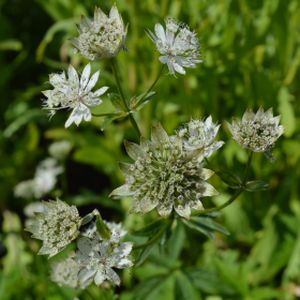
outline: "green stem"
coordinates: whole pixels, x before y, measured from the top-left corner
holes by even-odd
[[[159,80],[161,76],[164,69],[164,65],[162,65],[160,70],[157,75],[154,81],[145,93],[141,100],[140,99],[141,104],[142,102],[146,96],[150,93],[156,84]]]
[[[132,125],[136,131],[139,136],[141,136],[141,133],[138,126],[136,121],[133,116],[128,105],[122,88],[117,66],[116,62],[113,58],[111,61],[112,70],[115,78],[116,83],[121,99],[123,103],[124,107],[129,114],[129,118]]]
[[[245,170],[245,174],[242,182],[239,188],[226,202],[219,206],[212,208],[203,210],[196,213],[195,215],[201,215],[213,212],[216,212],[221,210],[228,206],[235,201],[238,197],[245,189],[245,185],[247,181],[249,173],[253,152],[250,152],[246,166]]]
[[[99,113],[101,114],[92,113],[92,116],[95,117],[104,117],[109,116],[107,117],[116,116],[119,114],[117,113]]]

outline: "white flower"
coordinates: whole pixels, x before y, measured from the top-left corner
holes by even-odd
[[[50,155],[56,159],[60,160],[65,159],[71,150],[73,146],[72,143],[66,140],[61,140],[63,141],[58,141],[53,143],[50,145],[48,150]]]
[[[44,101],[44,105],[46,109],[49,109],[51,114],[54,115],[56,110],[67,108],[72,110],[71,114],[65,124],[65,127],[69,127],[73,122],[78,126],[82,120],[90,121],[92,116],[89,108],[96,106],[102,103],[100,96],[104,94],[107,90],[109,88],[105,86],[93,92],[92,91],[98,80],[100,72],[98,71],[90,77],[91,69],[90,64],[87,64],[84,69],[80,79],[75,68],[71,65],[69,66],[67,74],[64,72],[60,74],[56,73],[49,76],[49,80],[55,89],[43,91],[43,94],[47,97]]]
[[[58,199],[56,201],[42,202],[44,206],[43,209],[32,217],[27,224],[26,230],[32,233],[32,237],[43,241],[43,245],[38,254],[53,256],[61,251],[79,235],[79,229],[81,225],[81,219],[77,209],[75,206],[71,206]]]
[[[183,144],[186,151],[197,151],[199,155],[200,160],[205,157],[209,157],[212,153],[220,148],[225,143],[222,141],[215,141],[215,138],[218,132],[220,125],[214,124],[210,115],[205,121],[199,120],[192,120],[182,128],[178,131],[178,135],[183,139]]]
[[[51,191],[55,186],[57,182],[57,176],[63,172],[63,168],[62,167],[57,165],[57,161],[52,158],[48,158],[44,160],[38,165],[33,181],[34,181],[34,194],[35,198],[40,198],[42,197]]]
[[[146,213],[156,208],[159,214],[164,217],[170,215],[173,210],[182,217],[189,218],[192,209],[200,210],[203,209],[201,198],[218,194],[212,185],[206,182],[213,174],[214,172],[208,169],[203,168],[197,152],[186,151],[183,146],[183,140],[177,136],[169,136],[159,124],[153,128],[150,142],[141,138],[140,145],[128,142],[125,145],[128,154],[134,160],[134,164],[122,164],[121,167],[125,176],[125,184],[112,191],[111,196],[117,198],[132,196],[134,201],[132,211],[139,213]]]
[[[228,123],[228,126],[234,139],[244,148],[250,149],[254,152],[265,152],[270,150],[274,145],[277,139],[283,134],[284,130],[283,126],[279,124],[280,116],[273,117],[273,112],[271,108],[265,112],[260,107],[256,114],[251,110],[247,110],[244,114],[241,121],[240,119],[233,120],[231,124]]]
[[[184,69],[185,67],[193,68],[197,65],[195,64],[203,61],[199,59],[199,51],[200,45],[197,38],[196,34],[190,30],[188,26],[182,23],[180,23],[168,17],[165,21],[166,25],[166,29],[160,24],[156,24],[154,30],[155,34],[148,30],[150,37],[155,44],[157,48],[161,55],[159,58],[160,62],[164,64],[167,64],[170,74],[175,74],[175,72],[182,74],[186,73]]]
[[[132,266],[132,262],[129,257],[132,247],[132,243],[128,242],[120,242],[121,237],[127,232],[122,229],[120,225],[113,223],[106,222],[106,224],[111,231],[111,238],[106,240],[101,237],[96,229],[95,223],[92,223],[92,225],[89,229],[77,242],[78,251],[76,253],[76,259],[81,267],[81,269],[78,275],[79,282],[82,286],[86,286],[94,281],[96,285],[100,285],[105,281],[110,281],[116,285],[120,285],[120,279],[118,275],[114,270],[114,268],[121,269],[127,268]]]
[[[117,7],[114,5],[111,9],[108,16],[103,13],[101,9],[96,7],[94,13],[94,19],[84,18],[81,21],[79,25],[79,34],[78,38],[74,38],[72,41],[74,45],[79,51],[84,56],[89,60],[93,60],[97,58],[110,58],[116,56],[121,48],[124,47],[126,32],[122,18],[119,13]]]
[[[52,263],[51,268],[51,274],[50,276],[52,281],[56,282],[59,286],[65,286],[73,288],[85,288],[81,286],[80,287],[78,280],[78,273],[80,269],[80,267],[78,263],[74,258],[74,254],[71,254],[71,255],[64,259],[57,262]]]
[[[29,198],[34,198],[38,199],[49,193],[55,186],[57,182],[57,176],[63,172],[63,168],[57,164],[57,161],[53,158],[47,158],[38,165],[33,179],[28,180],[20,182],[15,186],[14,193],[16,197]]]

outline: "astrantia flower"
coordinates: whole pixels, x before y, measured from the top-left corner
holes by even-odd
[[[200,46],[199,42],[195,33],[191,31],[188,26],[182,23],[180,23],[168,17],[165,21],[166,25],[166,29],[160,24],[156,24],[154,30],[155,34],[149,31],[150,38],[152,39],[161,55],[159,58],[160,62],[164,64],[167,64],[170,74],[175,74],[175,72],[182,74],[186,73],[184,69],[185,67],[193,68],[197,65],[195,64],[203,61],[199,59],[199,52]]]
[[[35,198],[40,198],[42,197],[51,191],[55,186],[57,182],[57,176],[63,172],[63,168],[62,167],[58,165],[57,161],[53,158],[47,158],[40,163],[37,168],[35,174],[33,181],[34,181],[34,194]]]
[[[254,152],[263,152],[267,151],[271,149],[278,138],[283,134],[284,130],[283,126],[279,124],[280,116],[273,117],[273,112],[271,108],[265,112],[260,107],[256,114],[251,110],[247,110],[244,114],[241,120],[233,120],[231,124],[228,124],[228,126],[234,139],[244,148],[250,149]]]
[[[209,184],[205,181],[213,175],[213,171],[203,168],[196,152],[185,151],[182,139],[177,136],[171,136],[170,138],[159,124],[153,128],[151,141],[146,141],[142,139],[140,145],[132,143],[127,143],[126,148],[130,157],[136,161],[132,164],[122,164],[125,175],[126,183],[112,192],[111,196],[119,198],[126,196],[132,196],[134,200],[132,211],[137,212],[146,213],[155,208],[161,216],[169,216],[173,209],[181,216],[188,218],[190,216],[192,208],[198,210],[203,209],[201,198],[207,196],[211,196],[217,194],[216,190]]]
[[[73,288],[77,288],[82,286],[79,285],[78,279],[78,275],[80,268],[79,264],[78,263],[74,258],[74,254],[72,254],[72,255],[60,261],[56,262],[51,265],[51,274],[50,276],[52,281],[56,282],[57,284],[61,286],[65,286]]]
[[[129,257],[132,247],[132,243],[128,242],[120,242],[121,237],[126,233],[118,224],[106,222],[106,224],[111,231],[111,239],[104,239],[101,237],[96,229],[95,223],[92,223],[92,228],[89,228],[88,233],[86,231],[83,237],[79,238],[77,243],[78,249],[76,253],[76,261],[80,264],[81,268],[78,277],[79,281],[82,286],[86,286],[94,281],[96,285],[100,285],[105,281],[110,281],[116,285],[120,285],[120,279],[118,275],[114,270],[114,268],[121,269],[127,268],[132,266],[132,262]]]
[[[72,41],[74,45],[79,51],[84,56],[89,60],[93,60],[97,58],[108,58],[116,56],[119,51],[124,45],[126,34],[126,29],[124,28],[124,24],[116,6],[114,5],[110,11],[109,16],[103,13],[101,9],[96,7],[94,13],[94,19],[84,18],[81,21],[78,28],[79,32],[78,38],[74,38]]]
[[[44,208],[42,212],[35,214],[34,218],[32,218],[26,230],[32,233],[32,237],[43,241],[43,245],[38,254],[52,256],[63,250],[70,242],[77,238],[79,234],[79,228],[81,224],[81,219],[75,206],[71,206],[58,199],[55,201],[43,202]]]
[[[55,186],[57,182],[57,176],[63,172],[63,168],[58,165],[57,161],[53,158],[47,158],[38,165],[33,179],[26,180],[19,183],[15,186],[14,193],[16,197],[27,198],[34,198],[38,199],[49,193]]]
[[[102,103],[100,96],[104,94],[107,90],[109,88],[105,86],[93,92],[92,91],[98,80],[99,76],[99,70],[90,77],[91,69],[90,64],[86,64],[80,79],[75,68],[71,65],[69,66],[67,74],[64,72],[60,74],[57,73],[49,75],[49,80],[55,89],[43,91],[43,93],[46,97],[44,104],[45,108],[49,110],[52,115],[58,110],[67,108],[72,110],[71,114],[65,124],[65,127],[69,127],[73,122],[78,126],[82,120],[90,121],[92,116],[89,108],[96,106]]]
[[[197,151],[201,160],[204,157],[209,157],[212,153],[220,148],[225,143],[222,141],[215,141],[215,138],[218,132],[220,125],[214,124],[210,115],[205,121],[199,120],[192,120],[182,128],[178,132],[179,137],[183,138],[184,149],[188,151]]]
[[[49,147],[49,154],[53,157],[59,160],[65,159],[71,150],[73,146],[72,143],[66,140],[61,140],[63,141],[59,141],[52,143]]]

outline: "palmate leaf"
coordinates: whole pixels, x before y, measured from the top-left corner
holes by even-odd
[[[227,235],[229,235],[230,234],[228,230],[224,227],[219,224],[212,219],[214,217],[207,215],[203,215],[205,216],[196,216],[192,217],[188,220],[184,219],[181,219],[181,222],[186,225],[186,226],[203,234],[210,238],[213,238],[214,233],[217,232]]]
[[[175,275],[175,281],[174,290],[175,300],[196,300],[200,298],[198,296],[197,298],[197,293],[192,283],[186,275],[182,272],[178,271]]]
[[[140,236],[144,236],[149,237],[147,236],[151,235],[157,231],[161,226],[164,222],[166,220],[160,219],[158,220],[157,220],[134,232],[133,235]]]
[[[148,278],[139,284],[135,290],[134,291],[131,299],[134,300],[145,300],[154,299],[155,295],[159,292],[165,283],[168,278],[168,276],[164,274],[162,275],[158,275]]]

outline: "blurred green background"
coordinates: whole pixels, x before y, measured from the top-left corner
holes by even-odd
[[[209,115],[222,124],[219,137],[227,143],[210,161],[213,170],[230,170],[238,174],[242,172],[247,158],[246,153],[230,137],[225,122],[236,116],[240,117],[247,108],[273,107],[275,114],[279,114],[286,131],[274,148],[275,163],[270,162],[261,154],[255,155],[251,171],[251,177],[269,182],[270,190],[243,194],[234,204],[223,211],[217,220],[231,232],[229,236],[218,234],[212,239],[182,229],[170,243],[170,252],[165,255],[153,255],[142,266],[123,272],[123,285],[115,290],[122,300],[137,299],[203,299],[207,300],[238,299],[256,300],[265,299],[296,299],[300,294],[300,204],[299,200],[300,116],[300,71],[300,0],[126,0],[117,0],[116,3],[125,23],[129,24],[126,45],[129,51],[119,53],[118,60],[127,96],[139,95],[151,84],[160,68],[155,47],[145,33],[145,29],[153,29],[155,23],[163,21],[164,17],[170,16],[185,22],[197,32],[201,43],[204,62],[185,76],[176,78],[164,75],[154,90],[158,93],[136,117],[144,135],[148,136],[152,120],[160,120],[169,133],[191,118],[202,118]],[[58,72],[67,67],[70,62],[80,70],[86,61],[74,52],[69,39],[77,35],[76,24],[82,15],[92,16],[95,4],[108,12],[114,1],[70,0],[0,0],[0,129],[0,207],[1,217],[0,299],[73,299],[76,294],[81,299],[115,299],[111,291],[93,287],[83,292],[58,287],[48,279],[49,269],[46,258],[37,256],[38,245],[24,230],[24,206],[33,201],[14,197],[13,189],[17,183],[33,177],[37,164],[48,155],[48,147],[53,141],[68,140],[75,146],[65,162],[65,174],[60,177],[56,188],[47,198],[60,197],[69,203],[78,205],[80,212],[85,213],[97,207],[105,219],[124,222],[129,231],[152,218],[128,215],[129,201],[114,201],[108,198],[109,192],[123,181],[117,162],[127,160],[122,144],[123,139],[136,140],[135,134],[126,120],[109,123],[100,118],[65,131],[64,124],[69,112],[59,112],[50,121],[45,111],[41,109],[41,91],[50,87],[47,83],[49,73]],[[109,85],[111,92],[116,91],[108,61],[93,62],[93,70],[101,69],[99,85]],[[212,181],[222,195],[213,200],[215,204],[223,202],[228,189],[215,177]],[[96,112],[113,111],[109,97],[104,97],[104,102]],[[187,287],[183,295],[178,288],[182,285]]]

